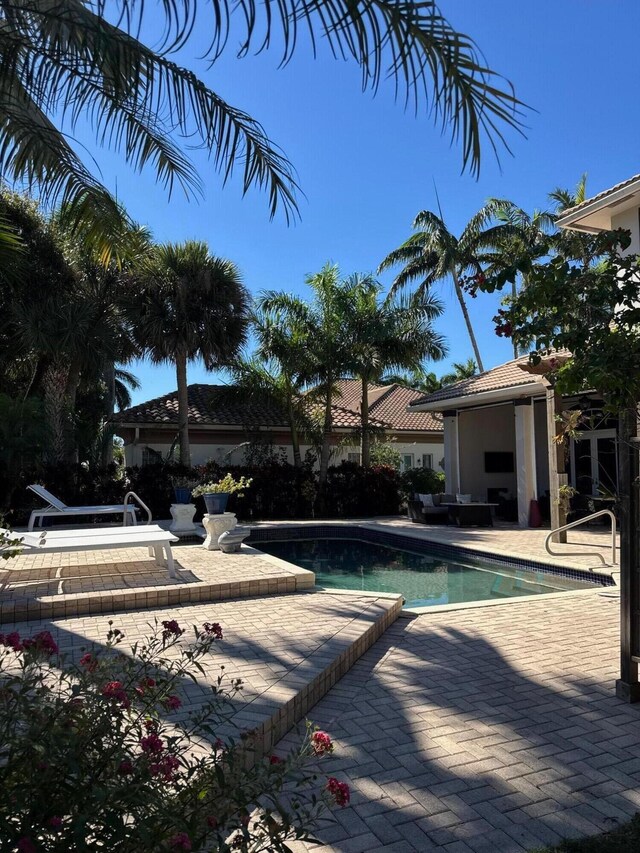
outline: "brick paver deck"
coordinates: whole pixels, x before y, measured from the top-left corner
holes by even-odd
[[[617,668],[618,602],[597,595],[576,597],[568,594],[560,599],[514,603],[504,607],[451,612],[398,620],[325,698],[309,712],[310,719],[333,734],[338,746],[330,771],[352,785],[352,807],[336,812],[337,821],[316,833],[324,846],[297,844],[292,849],[328,853],[371,853],[375,851],[465,853],[522,853],[570,837],[600,833],[640,811],[640,707],[623,704],[613,695]],[[291,735],[278,746],[283,751],[290,743]]]
[[[224,639],[215,645],[212,657],[203,663],[204,673],[195,685],[187,678],[182,686],[184,705],[176,719],[211,698],[210,686],[216,685],[222,664],[229,679],[242,678],[244,685],[242,692],[234,697],[233,736],[237,738],[242,730],[255,731],[254,747],[259,754],[267,752],[338,680],[398,616],[401,608],[401,597],[388,595],[333,594],[320,592],[303,593],[178,606],[170,608],[52,620],[34,620],[17,624],[3,623],[3,632],[18,631],[24,637],[42,630],[50,630],[63,654],[76,660],[91,642],[99,643],[105,639],[109,620],[127,636],[123,649],[150,635],[154,620],[176,619],[191,637],[191,626],[216,621],[223,625]]]

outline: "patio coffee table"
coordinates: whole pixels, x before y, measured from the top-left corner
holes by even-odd
[[[448,508],[451,521],[456,523],[459,527],[466,526],[493,526],[493,522],[491,510],[492,507],[497,507],[498,503],[473,502],[468,503],[450,503],[444,504]]]

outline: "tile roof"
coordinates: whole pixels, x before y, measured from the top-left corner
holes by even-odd
[[[217,426],[287,427],[286,416],[273,405],[251,401],[230,401],[224,392],[228,386],[194,384],[188,386],[189,408],[189,420],[192,425]],[[369,390],[371,424],[388,430],[443,431],[442,418],[437,414],[425,412],[406,412],[409,403],[423,397],[422,392],[395,385],[383,386],[371,384]],[[113,420],[118,423],[153,425],[176,425],[178,421],[178,408],[177,390],[115,414]],[[360,424],[360,382],[356,380],[343,380],[338,383],[339,394],[334,405],[334,426],[338,428],[358,428]]]
[[[599,201],[632,184],[640,181],[640,174],[636,174],[630,178],[615,185],[595,195],[572,207],[562,211],[558,216],[560,223],[564,218],[572,215],[595,202]]]
[[[522,370],[519,365],[526,365],[529,360],[528,354],[469,378],[445,387],[427,395],[423,395],[412,401],[412,405],[426,403],[433,403],[463,397],[469,397],[484,392],[530,385],[540,385],[538,377]]]

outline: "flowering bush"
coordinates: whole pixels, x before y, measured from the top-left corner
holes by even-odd
[[[242,491],[250,486],[252,482],[252,478],[246,478],[243,476],[236,480],[229,472],[221,480],[214,482],[208,482],[200,485],[193,489],[192,493],[194,497],[207,494],[214,494],[225,493],[232,494],[237,493],[241,496]]]
[[[251,734],[243,733],[235,739],[221,729],[233,716],[232,700],[243,684],[220,673],[209,701],[189,713],[182,705],[181,691],[185,683],[196,682],[214,643],[223,638],[219,623],[205,623],[187,643],[184,628],[172,619],[155,626],[154,634],[123,651],[124,634],[110,623],[104,646],[84,650],[77,664],[65,662],[48,630],[24,639],[16,632],[0,635],[0,850],[22,853],[40,853],[104,849],[114,853],[197,851],[285,851],[287,838],[309,838],[308,830],[329,804],[348,805],[349,787],[331,777],[319,797],[316,792],[317,778],[305,765],[334,750],[330,736],[308,725],[302,747],[285,757],[274,756],[251,761]],[[180,719],[170,716],[180,710]]]

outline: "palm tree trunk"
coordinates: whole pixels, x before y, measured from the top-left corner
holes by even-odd
[[[368,382],[365,376],[362,376],[361,425],[361,465],[364,467],[370,467],[370,445],[369,422]]]
[[[107,390],[107,397],[105,404],[107,423],[115,411],[115,362],[109,361],[105,367],[103,376]],[[102,465],[106,467],[113,461],[113,437],[111,436],[110,440],[106,440],[103,445],[102,452]]]
[[[332,427],[332,383],[328,381],[325,405],[323,431],[323,437],[320,456],[319,473],[319,488],[322,495],[326,482],[329,462]]]
[[[515,278],[512,284],[512,299],[515,300],[517,296],[517,284]],[[513,351],[514,359],[518,358],[519,354],[518,347],[514,339],[513,344]]]
[[[183,466],[191,467],[191,460],[189,436],[188,386],[187,381],[187,359],[185,353],[178,353],[176,356],[176,372],[178,391],[178,409],[179,451],[180,461]]]
[[[463,314],[467,329],[474,353],[476,362],[478,366],[479,372],[484,372],[484,368],[473,327],[470,319],[463,292],[458,279],[457,273],[453,270],[453,278],[455,291]]]
[[[70,363],[65,394],[65,399],[67,407],[66,432],[65,445],[65,461],[72,463],[79,461],[78,447],[76,442],[75,427],[76,403],[78,387],[80,383],[81,373],[79,362],[76,360]]]
[[[300,440],[293,406],[290,401],[288,408],[288,414],[292,447],[294,466],[298,468],[302,467],[302,464],[300,448]]]

